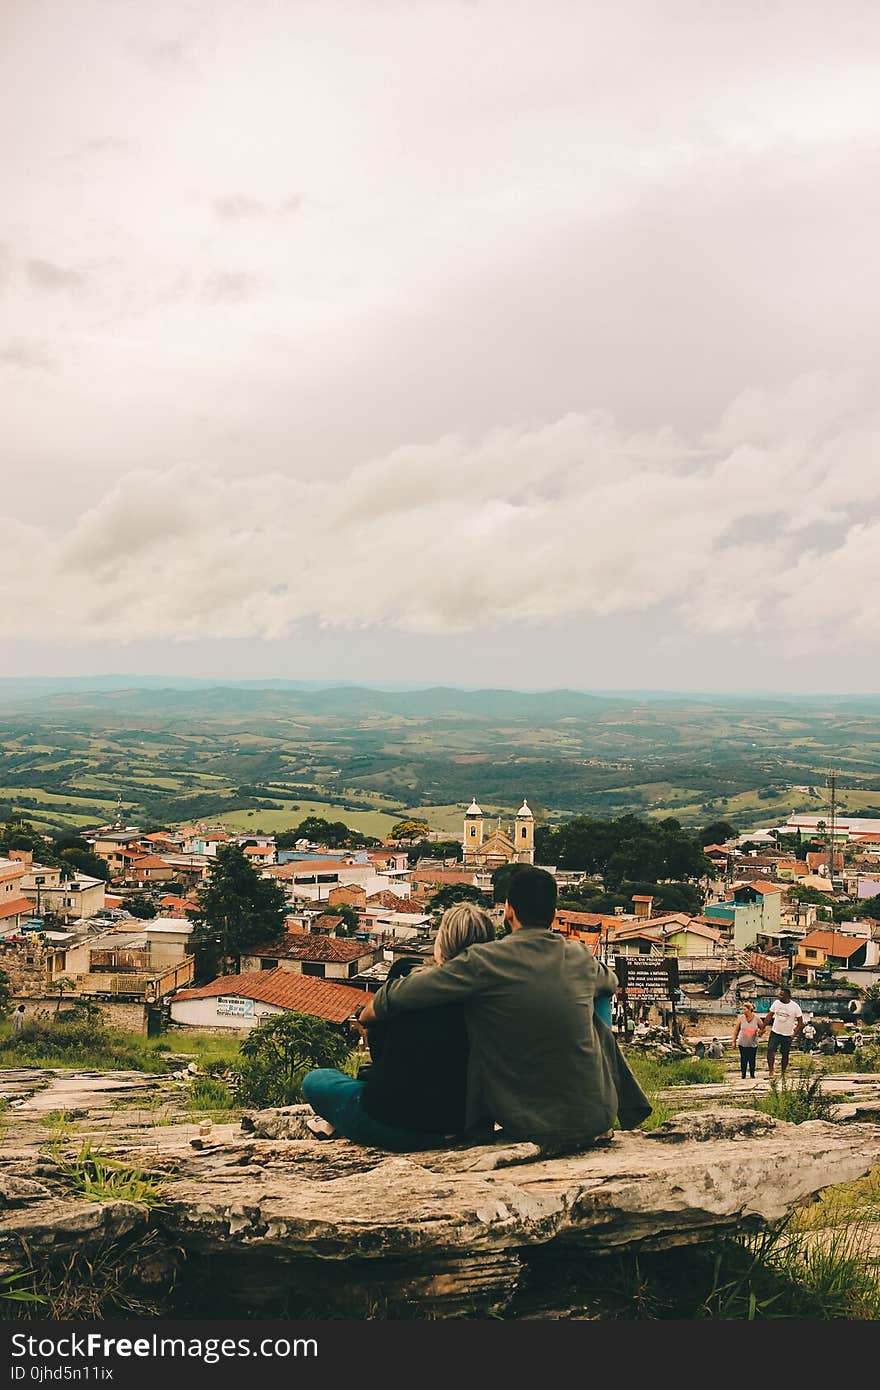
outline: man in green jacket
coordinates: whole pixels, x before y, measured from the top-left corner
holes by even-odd
[[[551,873],[526,865],[512,873],[504,915],[511,934],[493,942],[472,946],[458,957],[436,968],[418,971],[379,990],[360,1016],[365,1025],[401,1012],[460,1002],[465,1012],[470,1046],[466,1106],[466,1133],[476,1141],[489,1139],[498,1123],[506,1139],[529,1140],[551,1146],[578,1147],[611,1129],[618,1111],[616,1042],[593,1018],[596,995],[615,992],[617,976],[584,946],[552,930],[556,909],[556,885]]]

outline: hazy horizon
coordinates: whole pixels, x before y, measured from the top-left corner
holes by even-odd
[[[880,691],[820,689],[809,691],[761,688],[741,689],[666,687],[586,687],[571,685],[548,685],[542,686],[433,680],[410,682],[324,677],[291,677],[268,675],[241,678],[217,673],[190,675],[172,672],[106,672],[0,675],[0,690],[8,686],[29,686],[78,685],[89,693],[97,688],[89,682],[130,689],[147,688],[161,684],[168,688],[198,686],[271,689],[286,686],[314,691],[326,688],[362,688],[378,692],[413,692],[443,689],[475,693],[497,691],[536,695],[568,692],[606,698],[708,698],[746,700],[750,698],[805,701],[826,699],[880,699]]]

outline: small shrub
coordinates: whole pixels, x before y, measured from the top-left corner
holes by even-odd
[[[808,1064],[793,1074],[786,1075],[779,1083],[775,1078],[771,1081],[769,1093],[755,1100],[755,1108],[777,1119],[797,1124],[812,1120],[832,1120],[836,1113],[835,1101],[823,1090],[821,1069]]]
[[[274,1018],[250,1031],[241,1044],[241,1061],[234,1066],[236,1095],[241,1102],[265,1107],[292,1104],[302,1099],[301,1084],[306,1073],[315,1068],[341,1068],[349,1055],[349,1045],[344,1037],[321,1020],[309,1015],[292,1012]]]

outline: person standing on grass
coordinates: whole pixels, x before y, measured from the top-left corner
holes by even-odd
[[[15,1011],[12,1018],[12,1032],[14,1037],[18,1037],[23,1032],[25,1017],[25,1007],[22,1003]]]
[[[745,1080],[747,1073],[754,1080],[755,1075],[758,1038],[761,1026],[755,1012],[755,1007],[753,1001],[744,1001],[742,1013],[737,1018],[733,1036],[733,1045],[739,1047],[741,1071],[741,1078]]]
[[[765,1018],[762,1022],[762,1030],[767,1027],[766,1019],[771,1019],[767,1053],[768,1073],[772,1080],[774,1074],[775,1058],[778,1050],[781,1056],[781,1072],[784,1079],[787,1068],[792,1042],[801,1033],[804,1023],[804,1017],[800,1006],[792,1000],[790,988],[780,985],[777,998],[771,1005]]]

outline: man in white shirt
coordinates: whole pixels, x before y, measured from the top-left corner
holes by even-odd
[[[768,1074],[773,1079],[776,1054],[778,1050],[781,1057],[781,1073],[784,1078],[787,1069],[792,1041],[801,1033],[804,1023],[804,1017],[800,1006],[792,1000],[790,990],[784,986],[780,986],[777,998],[770,1007],[762,1022],[762,1031],[768,1026],[766,1020],[770,1019],[770,1031],[767,1050]]]

